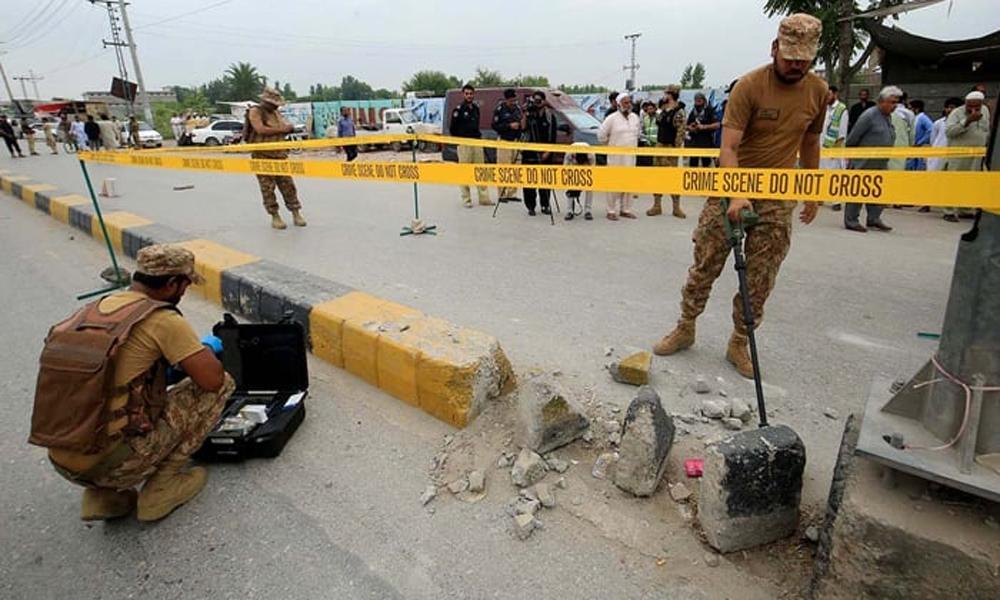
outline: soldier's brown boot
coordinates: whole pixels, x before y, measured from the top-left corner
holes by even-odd
[[[174,510],[195,497],[203,488],[207,480],[207,471],[201,467],[189,467],[186,459],[175,459],[171,457],[163,461],[156,472],[146,481],[138,497],[138,507],[137,516],[140,521],[155,521],[164,518]]]
[[[135,490],[131,489],[120,491],[108,488],[86,488],[83,492],[81,506],[81,519],[85,521],[106,520],[124,517],[128,515],[135,509],[137,496]]]
[[[662,214],[662,198],[654,198],[654,202],[652,207],[646,211],[647,216],[657,216]]]
[[[750,379],[754,378],[753,368],[748,346],[748,338],[744,335],[734,332],[731,337],[728,346],[726,356],[727,360],[734,366],[739,374],[744,377]]]
[[[695,340],[695,322],[681,319],[678,323],[674,330],[669,333],[659,342],[654,346],[653,350],[654,354],[662,356],[671,355],[679,351],[692,346]]]
[[[278,213],[271,214],[272,218],[271,226],[276,229],[283,230],[287,228],[287,226]]]
[[[290,212],[292,212],[293,218],[293,224],[298,227],[305,227],[307,224],[306,220],[302,216],[300,210],[294,210]]]
[[[684,219],[686,218],[686,213],[682,209],[680,205],[680,198],[672,198],[672,215],[677,218]]]

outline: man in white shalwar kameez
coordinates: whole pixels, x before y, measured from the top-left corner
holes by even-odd
[[[598,131],[598,141],[602,144],[609,146],[628,147],[637,147],[641,128],[639,116],[632,112],[632,103],[630,95],[622,92],[617,98],[618,110],[605,118]],[[631,193],[617,192],[610,192],[607,198],[607,219],[612,220],[618,220],[619,216],[635,220],[635,214],[631,212],[632,197]],[[634,167],[636,163],[636,155],[607,155],[607,166],[617,166]]]

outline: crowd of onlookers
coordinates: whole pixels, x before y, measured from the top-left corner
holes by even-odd
[[[23,138],[27,142],[29,156],[39,156],[36,147],[36,137],[40,135],[52,154],[58,154],[59,143],[62,142],[67,151],[74,152],[81,150],[112,150],[128,146],[135,148],[141,147],[139,136],[139,122],[133,114],[124,125],[117,117],[104,114],[97,116],[75,114],[72,119],[65,113],[58,120],[46,119],[39,122],[25,117],[18,119],[10,119],[5,115],[0,115],[0,134],[12,158],[25,158],[19,140]]]
[[[988,140],[991,115],[985,99],[985,86],[977,85],[963,98],[947,98],[942,114],[936,119],[927,113],[925,101],[911,98],[896,86],[886,86],[873,101],[867,88],[859,91],[859,100],[849,108],[840,99],[838,87],[830,86],[827,98],[827,111],[821,138],[822,148],[851,147],[984,147]],[[691,108],[679,101],[680,86],[668,86],[659,102],[647,100],[636,106],[630,94],[614,92],[609,97],[610,103],[598,132],[598,143],[609,146],[712,149],[719,146],[726,103],[714,108],[703,94],[695,94]],[[515,90],[509,89],[493,113],[492,126],[500,140],[545,143],[556,143],[555,116],[549,112],[544,91],[537,91],[524,106],[518,105]],[[822,158],[820,169],[869,169],[973,171],[982,169],[982,158],[958,157],[950,158],[896,158],[854,159]],[[623,155],[594,156],[585,143],[577,142],[561,161],[566,165],[678,166],[679,158]],[[843,211],[845,228],[857,232],[893,230],[881,219],[883,205],[861,203],[833,204],[833,211]],[[452,136],[480,138],[479,111],[473,86],[463,87],[464,103],[454,109],[446,129]],[[559,156],[550,153],[499,148],[496,163],[552,164]],[[636,195],[622,192],[608,194],[606,215],[609,220],[637,218],[631,207]],[[523,200],[528,214],[534,217],[537,199],[542,214],[551,214],[549,188],[523,188]],[[592,192],[568,191],[570,205],[565,217],[569,221],[582,212],[587,221],[592,219]],[[483,163],[482,148],[459,147],[459,162]],[[714,167],[717,163],[713,157],[687,157],[688,167]],[[945,208],[943,218],[953,222],[972,215],[971,211]],[[518,201],[516,187],[500,187],[499,202]],[[662,194],[655,194],[648,216],[662,215]],[[678,195],[672,195],[672,216],[686,218]],[[460,187],[464,206],[473,207],[469,187]],[[479,204],[493,205],[486,188],[479,188]],[[863,208],[866,218],[864,226],[859,220]],[[733,81],[726,91],[727,95],[739,81]],[[930,212],[930,207],[920,207],[921,212]]]

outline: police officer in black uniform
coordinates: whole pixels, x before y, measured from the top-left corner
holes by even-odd
[[[502,141],[519,141],[524,127],[522,109],[517,105],[516,90],[509,88],[504,91],[504,100],[498,104],[494,112],[492,123],[492,127]],[[497,148],[497,164],[518,164],[519,154],[517,150],[502,148]],[[500,187],[499,192],[499,202],[517,201],[517,189],[512,187]]]
[[[549,111],[545,93],[539,90],[534,92],[529,99],[525,108],[524,127],[526,141],[530,143],[552,144],[556,142],[557,129],[555,116]],[[550,201],[551,190],[544,188],[524,188],[524,202],[530,216],[535,216],[536,196],[539,197],[542,213],[547,215],[551,214]],[[552,164],[553,153],[524,150],[523,155],[523,164]]]
[[[463,103],[453,110],[449,127],[449,134],[455,137],[474,139],[481,139],[480,122],[480,110],[474,99],[475,89],[470,83],[462,87]],[[485,162],[484,151],[483,147],[459,145],[457,149],[459,163],[481,164]],[[462,200],[465,207],[472,208],[471,193],[469,185],[461,185],[460,189]],[[478,200],[480,205],[492,205],[487,188],[483,186],[478,186]]]

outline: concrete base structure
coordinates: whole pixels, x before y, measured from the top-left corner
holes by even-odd
[[[699,520],[710,545],[721,552],[733,552],[769,543],[788,536],[797,531],[803,474],[806,459],[805,448],[799,436],[788,426],[778,425],[738,433],[707,446],[698,508]]]
[[[854,455],[858,432],[857,420],[852,417],[848,422],[832,485],[827,517],[821,534],[815,574],[810,589],[812,597],[820,599],[896,598],[909,600],[954,598],[975,599],[1000,598],[1000,505],[899,472],[890,471],[872,460]]]

